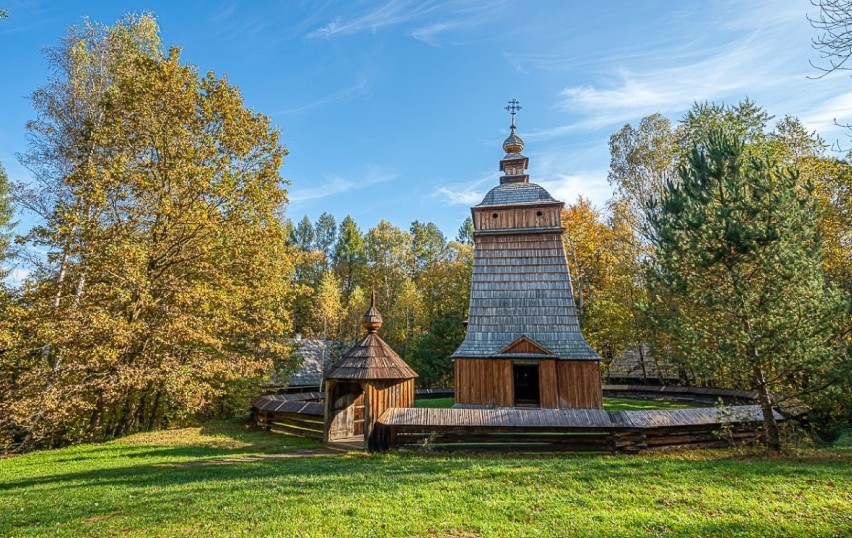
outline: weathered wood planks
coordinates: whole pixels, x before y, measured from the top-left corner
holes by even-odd
[[[751,442],[757,437],[756,428],[762,420],[759,405],[733,407],[733,412],[715,408],[704,408],[646,411],[606,411],[598,409],[526,409],[522,408],[468,409],[391,408],[386,411],[376,424],[376,449],[388,449],[427,441],[445,448],[456,447],[470,448],[470,444],[491,444],[493,449],[513,450],[522,445],[528,448],[544,445],[550,450],[605,450],[617,452],[636,452],[648,449],[676,446],[699,446]],[[731,430],[721,437],[717,432],[724,424]]]

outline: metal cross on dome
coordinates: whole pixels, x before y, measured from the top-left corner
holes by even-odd
[[[508,101],[508,105],[504,108],[511,114],[512,118],[512,128],[515,128],[515,117],[516,113],[522,109],[517,99],[514,98]]]

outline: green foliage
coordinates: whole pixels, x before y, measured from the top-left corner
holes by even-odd
[[[450,311],[434,319],[426,332],[422,333],[417,340],[413,352],[410,356],[410,364],[420,376],[417,381],[420,387],[453,387],[453,374],[452,364],[449,357],[461,343],[464,337],[463,319],[460,313],[456,311]]]
[[[2,163],[0,163],[0,264],[3,264],[9,259],[10,255],[11,238],[14,225],[13,219],[14,213],[14,208],[12,203],[10,182]],[[0,278],[4,278],[8,273],[8,269],[4,266],[0,268]]]
[[[324,254],[326,267],[330,265],[333,257],[333,249],[337,232],[337,226],[334,216],[324,211],[320,216],[315,224],[314,228],[316,235],[316,241],[315,248]]]
[[[14,536],[149,536],[154,533],[166,536],[337,536],[341,537],[476,536],[673,536],[811,536],[826,537],[847,535],[852,527],[849,510],[852,481],[852,454],[847,451],[802,451],[786,456],[769,458],[757,452],[695,451],[634,456],[584,455],[382,454],[367,456],[329,453],[320,449],[317,442],[244,429],[233,423],[213,423],[194,428],[135,435],[105,444],[80,446],[0,460],[4,496],[0,497],[0,534]]]
[[[474,242],[474,238],[473,240],[475,230],[472,219],[471,217],[467,217],[463,223],[458,230],[456,240],[456,242],[467,245],[472,245]]]
[[[768,410],[771,403],[768,392],[781,399],[815,390],[833,382],[842,357],[833,338],[840,301],[837,294],[827,287],[821,268],[821,252],[815,228],[816,203],[811,186],[800,184],[798,171],[775,163],[770,157],[757,155],[759,148],[748,147],[740,132],[716,130],[695,145],[689,160],[680,170],[680,184],[668,184],[657,211],[653,211],[650,222],[655,249],[649,277],[656,301],[666,300],[656,308],[666,332],[673,336],[676,356],[693,368],[725,386],[754,389],[760,392],[768,434],[772,443],[774,423]]]
[[[290,243],[303,252],[309,252],[313,250],[317,238],[315,229],[310,219],[305,215],[296,227],[291,227],[290,232]]]
[[[342,281],[344,296],[349,299],[361,275],[365,261],[365,250],[363,236],[355,221],[351,216],[347,215],[342,221],[338,231],[338,236],[334,246],[333,263],[335,270]]]

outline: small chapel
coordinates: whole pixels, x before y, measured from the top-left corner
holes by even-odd
[[[451,357],[454,361],[456,406],[499,406],[561,408],[602,408],[602,390],[599,355],[587,344],[580,330],[562,238],[561,213],[565,204],[555,199],[542,187],[530,181],[527,172],[529,159],[522,154],[524,142],[516,132],[515,115],[521,108],[514,98],[505,109],[511,113],[510,133],[502,145],[505,156],[500,160],[500,184],[489,191],[480,204],[471,208],[474,227],[474,261],[466,336]]]
[[[375,291],[373,291],[370,306],[360,323],[366,331],[363,337],[344,353],[325,376],[325,407],[324,442],[345,445],[351,448],[369,448],[376,422],[387,409],[412,407],[414,400],[414,379],[418,376],[378,334],[383,322],[382,317],[375,305]]]

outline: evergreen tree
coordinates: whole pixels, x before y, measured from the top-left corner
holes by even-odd
[[[365,261],[365,246],[363,236],[355,221],[351,216],[347,215],[340,224],[337,240],[334,246],[333,262],[335,270],[341,281],[345,298],[349,299],[357,284],[357,280],[362,271]]]
[[[412,255],[411,257],[413,265],[410,274],[415,275],[433,263],[444,259],[446,255],[447,245],[446,238],[437,225],[431,222],[425,223],[415,220],[411,225],[409,231],[411,235],[412,247]]]
[[[300,250],[303,252],[310,252],[314,250],[317,237],[315,228],[307,215],[306,214],[295,228],[291,228],[290,242]]]
[[[459,228],[457,233],[456,240],[459,243],[467,245],[472,245],[474,242],[474,236],[475,230],[472,219],[471,217],[467,217]]]
[[[725,384],[758,391],[768,446],[776,450],[781,446],[772,408],[784,398],[804,394],[836,381],[840,360],[833,336],[838,304],[838,296],[829,290],[822,273],[820,248],[815,231],[815,201],[809,186],[800,183],[798,172],[748,150],[741,132],[712,131],[706,138],[697,140],[687,163],[680,169],[680,184],[669,183],[650,221],[655,250],[649,277],[657,300],[672,300],[657,309],[682,361]]]
[[[325,259],[324,263],[326,268],[330,267],[333,256],[333,248],[337,234],[337,226],[334,216],[327,212],[323,212],[318,219],[314,227],[316,237],[315,242],[315,248],[323,253]]]

